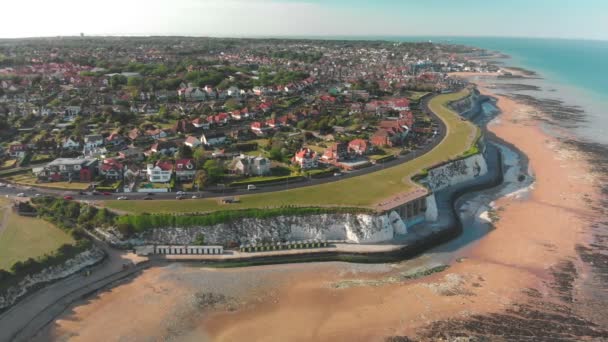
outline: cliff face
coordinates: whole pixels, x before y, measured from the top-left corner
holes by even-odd
[[[406,232],[405,225],[397,213],[391,211],[390,215],[346,214],[331,214],[296,216],[282,216],[264,219],[247,218],[225,223],[202,227],[152,229],[142,234],[139,242],[145,244],[191,244],[200,233],[204,235],[206,244],[226,245],[231,244],[256,244],[274,241],[294,241],[314,239],[323,240],[345,240],[357,243],[374,243],[392,239],[395,233],[402,234]]]
[[[483,154],[477,154],[467,158],[451,162],[447,164],[430,170],[428,175],[426,181],[432,191],[436,192],[444,189],[450,186],[471,180],[487,173],[487,164]]]

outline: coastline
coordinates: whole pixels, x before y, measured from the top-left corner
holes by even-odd
[[[589,200],[598,203],[600,196],[593,180],[580,176],[588,173],[590,166],[581,154],[567,148],[557,139],[545,134],[535,113],[538,109],[496,94],[482,84],[480,88],[483,94],[496,98],[502,113],[490,126],[488,130],[526,154],[537,181],[527,195],[504,197],[492,203],[500,218],[494,223],[495,229],[462,252],[448,270],[419,279],[394,282],[388,279],[429,261],[427,256],[393,265],[368,268],[337,263],[275,266],[284,274],[270,276],[256,285],[259,290],[272,289],[257,300],[244,300],[247,304],[227,307],[218,305],[190,319],[186,331],[177,336],[183,339],[196,338],[215,340],[263,339],[302,340],[382,340],[388,336],[414,336],[423,332],[423,338],[434,339],[440,336],[432,334],[458,330],[458,325],[440,325],[455,319],[461,320],[513,310],[523,303],[540,298],[554,305],[565,305],[559,297],[575,298],[572,284],[563,284],[555,274],[560,272],[563,261],[577,258],[577,244],[591,241],[588,225],[600,216],[588,207]],[[116,328],[114,337],[133,334],[128,323],[108,319],[118,306],[124,315],[138,316],[137,320],[150,329],[142,336],[172,336],[168,328],[158,323],[169,312],[180,311],[184,303],[168,293],[173,291],[185,295],[197,287],[168,276],[179,274],[173,266],[173,271],[160,269],[145,271],[143,275],[89,300],[87,305],[77,307],[57,321],[46,333],[54,337],[71,336],[76,340],[102,336],[108,323]],[[151,294],[150,288],[163,294],[161,300],[167,311],[154,310],[143,300]],[[255,272],[273,272],[263,266],[245,270],[203,270],[203,272],[244,274],[248,277]],[[356,285],[336,288],[334,284],[351,284],[354,279]],[[114,305],[126,302],[137,305],[128,306]],[[581,194],[572,194],[575,189]]]

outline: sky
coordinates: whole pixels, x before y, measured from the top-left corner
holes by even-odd
[[[346,0],[83,0],[0,0],[0,38],[69,35],[174,35],[228,37],[289,36],[483,36],[577,38],[608,40],[608,0]]]

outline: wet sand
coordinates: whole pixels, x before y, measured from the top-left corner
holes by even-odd
[[[578,256],[576,246],[590,241],[589,226],[600,219],[600,214],[589,205],[599,200],[599,190],[589,172],[590,166],[581,153],[546,134],[540,127],[539,109],[496,95],[502,114],[489,126],[489,130],[525,153],[536,180],[528,196],[501,198],[494,203],[495,229],[468,248],[454,254],[460,258],[445,271],[413,280],[398,277],[414,268],[434,262],[429,255],[394,265],[353,265],[338,263],[268,266],[234,270],[205,270],[193,267],[173,266],[145,271],[143,275],[105,292],[68,312],[39,335],[39,339],[74,340],[154,340],[159,339],[229,341],[251,340],[260,341],[381,341],[393,335],[432,340],[459,332],[474,332],[477,322],[507,321],[514,317],[530,317],[530,305],[552,308],[557,312],[567,311],[570,318],[576,313],[568,306],[580,295],[571,269],[585,269]],[[597,329],[568,332],[573,339],[593,336]],[[573,321],[574,326],[592,326],[590,321]],[[481,87],[482,92],[490,95],[490,89]],[[540,315],[549,323],[551,318]],[[511,313],[508,319],[500,315]]]

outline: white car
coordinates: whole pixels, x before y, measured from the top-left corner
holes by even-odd
[[[178,191],[176,194],[179,196],[185,195],[185,192],[181,191]]]
[[[125,196],[121,196],[116,199],[118,200],[126,200],[129,198]]]
[[[23,193],[19,193],[15,196],[18,197],[25,197],[25,194]]]
[[[198,196],[197,195],[193,195],[192,198],[193,199],[198,199]]]

